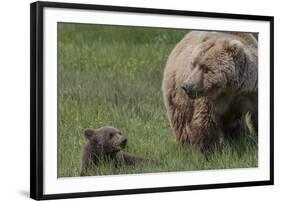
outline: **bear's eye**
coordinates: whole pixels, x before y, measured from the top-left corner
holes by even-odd
[[[109,133],[109,137],[112,138],[114,135],[114,133]]]
[[[202,69],[203,73],[208,73],[209,69],[207,65],[203,64],[199,67]]]

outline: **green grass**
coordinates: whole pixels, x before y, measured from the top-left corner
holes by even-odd
[[[84,128],[90,127],[97,128],[103,126],[110,125],[118,128],[125,134],[129,141],[125,151],[139,155],[149,159],[158,160],[162,165],[142,164],[134,166],[124,166],[118,169],[114,167],[112,163],[103,163],[91,170],[90,175],[100,175],[155,172],[181,171],[211,169],[257,167],[258,159],[256,137],[249,134],[244,135],[234,143],[227,142],[222,152],[215,152],[207,161],[201,153],[186,146],[181,146],[177,144],[171,130],[166,116],[166,112],[162,99],[161,84],[165,63],[169,54],[174,46],[189,31],[185,30],[157,29],[129,27],[68,24],[59,24],[59,38],[58,42],[59,64],[59,126],[58,149],[59,164],[58,177],[79,176],[79,159],[81,149],[86,142],[83,135]]]

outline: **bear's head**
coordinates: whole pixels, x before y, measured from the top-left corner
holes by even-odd
[[[113,127],[107,126],[106,127],[102,127],[97,129],[89,128],[85,129],[84,134],[86,138],[90,143],[97,151],[98,152],[104,154],[111,154],[119,151],[126,146],[127,142],[127,139],[123,136],[119,130]]]
[[[228,90],[234,90],[239,88],[239,75],[243,74],[243,68],[245,64],[246,54],[244,46],[240,41],[231,39],[216,39],[213,38],[209,39],[203,40],[201,44],[194,48],[191,54],[188,68],[190,71],[181,84],[182,88],[189,97],[189,98],[193,99],[205,96],[213,97],[213,98],[224,92]]]

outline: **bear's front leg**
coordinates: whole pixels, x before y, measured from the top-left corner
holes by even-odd
[[[117,152],[113,154],[112,155],[111,157],[114,161],[115,167],[118,168],[123,167],[121,166],[125,165],[125,161],[124,157],[123,152],[119,151],[120,152]]]
[[[217,117],[214,111],[212,104],[205,98],[199,98],[194,101],[194,108],[193,115],[191,120],[186,126],[188,138],[191,145],[199,149],[202,153],[207,154],[215,149],[219,149],[223,140],[223,134],[220,121]]]
[[[246,123],[246,115],[244,114],[240,115],[242,114],[235,115],[233,111],[228,114],[234,114],[234,116],[231,117],[227,116],[222,117],[222,127],[226,138],[233,140],[238,138],[243,134],[245,134],[249,133],[249,129]]]
[[[253,112],[252,112],[251,116],[251,120],[253,125],[253,127],[255,131],[256,135],[258,135],[258,111],[257,110]]]

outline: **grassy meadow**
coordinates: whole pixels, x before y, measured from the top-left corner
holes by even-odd
[[[168,56],[172,49],[189,30],[162,29],[129,27],[74,24],[62,24],[58,25],[59,33],[58,43],[59,65],[58,70],[59,74],[58,103],[59,116],[58,125],[58,177],[64,177],[79,176],[79,164],[80,152],[86,141],[83,134],[83,130],[88,127],[96,128],[108,125],[119,128],[128,139],[128,145],[125,151],[142,156],[148,159],[158,160],[162,165],[143,164],[132,166],[124,166],[116,169],[113,164],[109,162],[103,163],[90,171],[89,175],[103,175],[156,172],[182,171],[212,169],[258,167],[258,152],[257,139],[254,135],[246,134],[234,142],[226,142],[222,152],[215,152],[208,160],[199,152],[188,147],[177,144],[170,128],[162,98],[161,85],[164,67]]]

